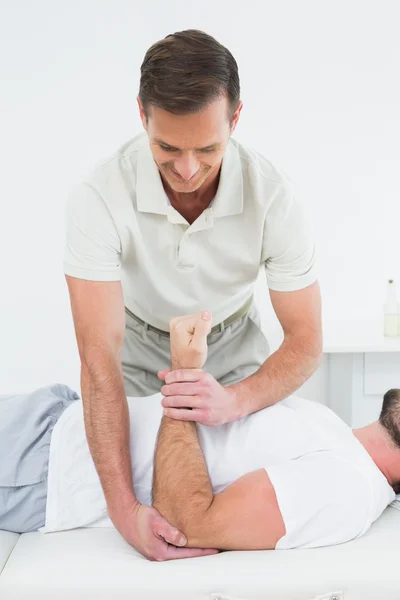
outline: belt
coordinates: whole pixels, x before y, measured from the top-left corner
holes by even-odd
[[[253,296],[251,296],[241,308],[237,311],[228,317],[220,323],[212,327],[209,335],[218,332],[222,332],[226,327],[234,322],[243,316],[248,313],[253,301]],[[134,314],[126,307],[125,308],[126,313],[139,323],[146,326],[146,328],[152,331],[165,336],[169,336],[170,334],[168,331],[162,330],[155,327],[147,323]]]

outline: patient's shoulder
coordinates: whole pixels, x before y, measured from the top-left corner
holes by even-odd
[[[311,420],[316,419],[320,422],[329,422],[332,426],[336,425],[342,428],[350,431],[351,429],[334,411],[323,403],[301,397],[297,395],[292,395],[281,401],[281,404],[311,419]]]
[[[279,543],[279,548],[314,547],[343,543],[363,534],[371,524],[370,518],[374,495],[367,477],[351,462],[329,450],[311,452],[272,467],[268,467],[267,471],[275,490],[287,530],[287,536]]]

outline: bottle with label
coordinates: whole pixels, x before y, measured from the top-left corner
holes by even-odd
[[[384,335],[391,337],[399,335],[399,304],[397,300],[395,283],[393,280],[389,280],[387,286],[387,292],[386,301],[384,307]]]

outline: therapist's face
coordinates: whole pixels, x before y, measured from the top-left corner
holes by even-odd
[[[158,107],[151,106],[147,123],[139,97],[138,102],[143,125],[147,132],[153,157],[162,175],[173,190],[179,193],[188,193],[196,191],[206,182],[217,176],[229,138],[236,127],[242,106],[240,102],[230,125],[228,119],[228,99],[224,97],[215,101],[198,113],[185,115],[176,115]]]

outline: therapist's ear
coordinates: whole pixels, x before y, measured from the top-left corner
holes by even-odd
[[[148,120],[142,103],[138,95],[137,100],[139,110],[140,118],[142,122],[143,128],[147,131]]]
[[[166,381],[165,380],[166,375],[171,371],[167,369],[168,370],[163,370],[158,372],[158,378],[162,380],[162,381]]]

